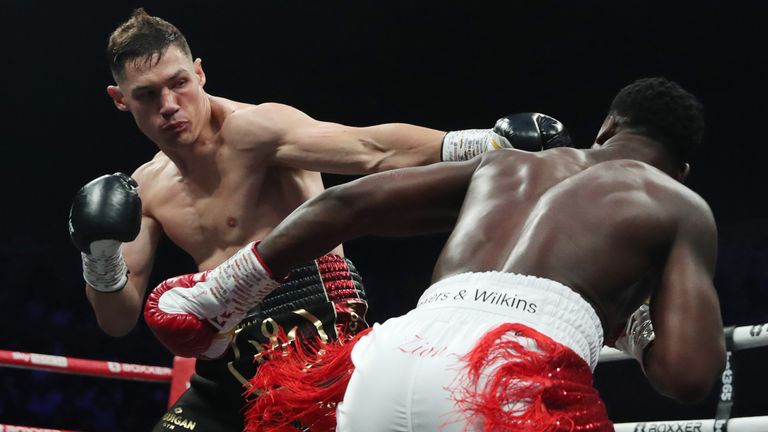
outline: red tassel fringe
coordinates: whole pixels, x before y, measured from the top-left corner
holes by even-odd
[[[250,382],[252,386],[247,396],[259,394],[245,410],[245,432],[297,432],[296,421],[313,432],[335,431],[336,422],[336,405],[342,401],[350,378],[354,369],[351,359],[351,351],[361,336],[368,333],[371,329],[365,329],[353,338],[347,335],[339,334],[339,339],[325,344],[317,337],[312,340],[301,339],[300,335],[295,342],[291,343],[292,347],[280,352],[280,348],[275,348],[270,360],[260,366]],[[280,335],[279,340],[282,347],[287,346],[285,335]]]
[[[598,392],[592,385],[592,373],[587,363],[573,351],[529,327],[519,324],[503,324],[487,333],[463,359],[467,362],[466,373],[458,382],[452,393],[460,412],[467,424],[478,430],[489,431],[551,432],[586,431],[613,432],[613,428]],[[520,343],[520,337],[533,340],[538,349],[528,349]],[[511,332],[512,338],[503,338]]]
[[[487,333],[463,359],[466,363],[465,374],[456,383],[453,393],[459,412],[468,426],[483,431],[556,432],[613,432],[613,428],[598,392],[592,385],[592,373],[586,362],[571,350],[529,327],[519,324],[503,324]],[[351,339],[347,336],[326,344],[319,339],[296,341],[292,347],[281,352],[276,348],[272,359],[261,365],[251,380],[252,388],[248,395],[260,394],[246,409],[246,432],[297,432],[296,421],[313,432],[335,431],[337,405],[342,400],[354,368],[351,361],[351,352],[356,342],[372,329],[366,329]],[[538,349],[528,349],[520,343],[520,337],[534,340]],[[285,346],[285,335],[280,335],[281,346]],[[511,332],[513,338],[503,338]]]

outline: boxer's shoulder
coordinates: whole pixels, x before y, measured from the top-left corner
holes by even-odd
[[[138,186],[138,190],[146,213],[151,211],[154,202],[171,192],[174,184],[178,183],[179,175],[178,169],[168,157],[163,152],[158,152],[154,157],[137,168],[132,175]]]
[[[289,138],[292,133],[301,129],[304,125],[315,121],[301,111],[288,105],[271,102],[267,102],[254,105],[242,104],[228,115],[222,123],[219,134],[219,138],[223,146],[239,151],[251,151],[257,149],[267,153],[272,153]]]
[[[173,175],[178,174],[178,170],[168,156],[161,151],[155,154],[153,158],[139,166],[132,175],[140,187],[151,188],[160,183],[172,177]]]
[[[219,132],[219,138],[222,145],[238,150],[248,150],[266,143],[278,142],[280,123],[279,118],[280,114],[276,113],[274,109],[269,106],[278,104],[261,104],[257,105],[239,104],[234,110],[230,111],[221,124],[221,128]]]

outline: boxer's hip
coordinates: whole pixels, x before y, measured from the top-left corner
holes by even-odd
[[[484,272],[455,275],[435,283],[421,295],[417,308],[406,314],[407,319],[418,321],[440,321],[455,322],[458,318],[475,331],[470,330],[474,336],[479,336],[489,329],[503,323],[520,323],[534,329],[571,349],[586,361],[593,371],[597,363],[603,342],[603,334],[601,322],[593,307],[580,295],[568,287],[552,280],[531,276],[498,272]]]

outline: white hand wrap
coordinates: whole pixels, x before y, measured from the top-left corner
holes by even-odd
[[[83,268],[83,277],[87,284],[91,286],[95,290],[102,293],[113,293],[122,290],[127,283],[127,279],[128,270],[122,255],[121,250],[122,243],[115,240],[99,240],[91,243],[90,248],[91,254],[81,253]]]
[[[205,319],[222,333],[232,329],[244,318],[248,311],[261,302],[262,299],[279,286],[278,282],[272,279],[271,274],[260,260],[255,248],[255,243],[250,243],[209,273],[203,281],[196,283],[192,288],[173,288],[163,294],[159,300],[159,308],[164,312],[170,314],[189,314]]]
[[[650,317],[649,305],[643,304],[629,317],[624,331],[615,342],[615,348],[620,350],[636,359],[643,366],[643,361],[644,351],[649,344],[654,341],[655,335]]]
[[[504,148],[513,148],[510,142],[504,137],[496,133],[491,129],[468,129],[448,132],[443,139],[442,148],[442,161],[460,161],[469,160],[479,155],[488,151]]]

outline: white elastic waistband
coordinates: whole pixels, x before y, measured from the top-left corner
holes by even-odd
[[[565,285],[548,279],[503,272],[485,272],[481,273],[465,273],[449,277],[434,284],[424,292],[418,302],[417,311],[444,308],[473,309],[504,316],[506,321],[524,324],[548,336],[571,349],[583,358],[593,370],[597,364],[600,350],[603,343],[603,334],[601,322],[593,308],[583,297]]]

